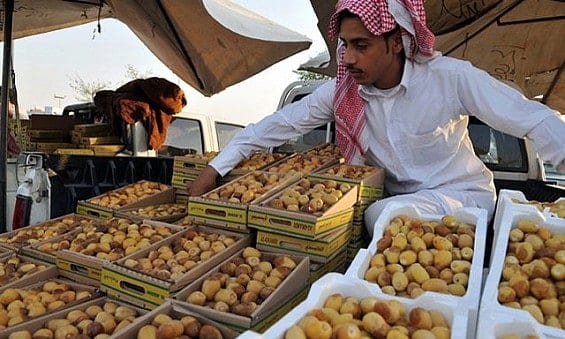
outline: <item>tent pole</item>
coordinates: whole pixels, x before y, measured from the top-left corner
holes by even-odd
[[[12,38],[14,0],[4,0],[4,21],[3,51],[2,84],[0,95],[0,151],[0,233],[7,232],[7,226],[6,220],[7,214],[7,181],[7,146],[8,136],[7,129],[8,109],[9,105],[8,101],[9,83],[11,72]]]

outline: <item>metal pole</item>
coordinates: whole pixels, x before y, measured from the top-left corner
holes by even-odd
[[[3,56],[2,79],[0,98],[0,175],[0,233],[7,232],[7,227],[6,223],[7,211],[6,205],[7,201],[7,146],[8,136],[7,129],[8,109],[9,105],[8,98],[11,70],[12,40],[13,15],[14,5],[14,0],[4,0],[4,25],[3,29],[4,33],[3,40]]]

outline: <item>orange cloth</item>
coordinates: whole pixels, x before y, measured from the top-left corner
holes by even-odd
[[[109,90],[105,90],[97,92],[94,98],[94,102],[101,112],[108,116],[109,120],[115,131],[119,128],[117,121],[118,117],[129,125],[141,120],[148,131],[149,136],[148,145],[153,149],[159,149],[163,144],[165,140],[168,127],[172,119],[172,115],[179,113],[187,103],[184,93],[180,87],[173,83],[163,78],[152,77],[147,79],[137,79],[129,82],[114,91]]]

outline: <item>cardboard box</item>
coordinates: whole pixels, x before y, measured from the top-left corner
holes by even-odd
[[[130,208],[125,208],[121,210],[113,212],[115,217],[116,217],[129,219],[138,223],[144,220],[151,220],[165,222],[169,223],[173,223],[178,220],[181,219],[187,215],[187,206],[182,204],[176,204],[174,200],[169,202],[157,204],[152,204],[147,206]],[[147,212],[149,209],[158,210],[162,211],[168,209],[173,213],[169,215],[154,216],[152,218]]]
[[[182,156],[175,156],[173,162],[173,171],[186,174],[198,175],[208,164],[217,154],[219,152],[208,152],[204,154],[190,154]]]
[[[145,196],[134,202],[119,206],[121,207],[112,208],[93,203],[97,199],[115,194],[126,192],[126,190],[131,189],[134,185],[157,184],[146,180],[142,180],[135,183],[125,186],[86,200],[82,200],[77,203],[77,214],[92,216],[100,218],[111,218],[114,214],[114,212],[138,207],[142,207],[150,205],[170,202],[174,201],[174,188],[169,186],[157,193]],[[165,186],[167,185],[159,184],[160,186]]]
[[[428,291],[424,292],[418,299],[428,294],[436,298],[452,299],[460,309],[465,310],[468,317],[467,322],[474,325],[477,320],[483,275],[483,267],[486,237],[487,219],[487,211],[479,208],[460,208],[453,211],[452,215],[459,222],[474,226],[473,253],[468,274],[468,281],[464,296],[458,296],[450,294]],[[376,283],[365,281],[364,277],[370,266],[372,257],[377,253],[377,243],[383,236],[391,221],[399,215],[403,215],[411,219],[418,219],[424,221],[440,221],[444,215],[422,214],[414,204],[390,202],[383,210],[376,222],[372,239],[367,249],[360,249],[345,274],[352,279],[362,280],[366,282],[369,289],[376,294],[383,294],[381,287]],[[468,326],[469,331],[468,338],[474,338],[475,326]]]
[[[48,139],[52,139],[59,140],[70,137],[68,131],[60,130],[49,130],[29,129],[28,133],[32,141],[39,141],[33,139],[41,139],[43,140]]]
[[[311,240],[299,238],[261,230],[257,231],[256,243],[257,248],[264,250],[299,255],[305,255],[309,256],[311,262],[322,263],[326,263],[341,249],[348,244],[351,231],[350,226],[343,226],[320,238]]]
[[[280,311],[281,307],[287,307],[292,303],[301,300],[301,295],[308,285],[309,273],[309,261],[308,257],[290,256],[297,264],[290,274],[281,283],[268,298],[265,299],[249,317],[242,316],[232,313],[220,312],[208,307],[191,304],[185,301],[192,291],[200,290],[204,280],[213,273],[218,272],[222,264],[229,262],[234,258],[241,256],[242,250],[237,253],[209,272],[180,291],[174,298],[185,303],[186,308],[192,311],[215,321],[225,324],[239,332],[249,329],[259,330],[267,327],[266,323],[268,318],[272,319],[281,316],[284,311],[288,312],[288,309]],[[262,252],[261,260],[266,259],[270,261],[280,254],[271,252]]]
[[[491,262],[482,293],[477,326],[477,338],[490,336],[494,333],[513,331],[515,333],[523,329],[520,335],[533,334],[541,334],[539,338],[565,338],[565,329],[550,326],[539,322],[527,311],[523,309],[514,309],[501,303],[498,298],[499,287],[504,278],[505,262],[508,252],[510,232],[518,227],[520,222],[528,220],[549,232],[554,240],[556,235],[562,237],[565,233],[565,219],[557,218],[539,210],[533,206],[525,206],[521,204],[515,204],[507,203],[505,207],[505,213],[500,217],[491,257]],[[554,285],[558,281],[550,275],[546,280]],[[544,261],[548,255],[537,256],[538,250],[534,258]],[[522,267],[526,262],[518,264],[520,272],[525,271]],[[532,297],[533,295],[530,290],[524,298]],[[557,298],[562,294],[557,291]],[[551,267],[551,272],[555,271]],[[534,280],[529,277],[529,281]],[[545,314],[544,319],[548,317]]]
[[[100,281],[102,268],[104,263],[109,261],[105,259],[101,259],[93,255],[89,255],[71,250],[72,249],[63,249],[56,252],[56,265],[60,270],[72,273],[92,279],[95,281]],[[173,234],[183,230],[183,228],[175,225],[146,220],[142,225],[148,225],[153,228],[164,227],[169,228]],[[164,239],[156,242],[155,244],[159,244],[167,239],[166,236]],[[93,232],[98,237],[102,236],[97,232]],[[138,248],[134,253],[143,249]],[[131,225],[136,223],[129,221]],[[112,221],[109,219],[108,223]]]
[[[59,148],[54,151],[54,154],[59,154],[59,155],[63,154],[70,155],[94,155],[94,151],[90,150],[91,149],[75,148]]]
[[[104,263],[101,274],[101,289],[109,295],[121,301],[122,296],[130,297],[127,301],[145,308],[148,304],[159,305],[176,292],[201,276],[238,251],[249,245],[250,239],[248,235],[211,228],[197,225],[186,229],[165,240],[112,263]],[[231,237],[236,240],[232,245],[208,259],[198,264],[186,272],[178,280],[166,280],[126,267],[124,264],[127,259],[135,259],[146,258],[150,252],[162,246],[171,244],[179,238],[185,237],[188,231],[194,231],[212,234],[222,234]]]
[[[111,125],[107,123],[95,123],[93,124],[80,124],[74,125],[73,132],[79,133],[84,136],[95,136],[106,135],[112,131]]]
[[[48,322],[53,319],[66,319],[68,314],[72,311],[78,310],[85,311],[88,307],[97,305],[103,307],[105,303],[110,302],[120,306],[126,306],[136,311],[138,315],[133,321],[134,324],[138,319],[143,317],[147,312],[147,311],[128,304],[105,297],[100,297],[95,299],[84,302],[74,306],[59,310],[59,309],[44,316],[39,317],[29,321],[24,322],[8,328],[0,332],[1,337],[7,338],[11,334],[15,332],[28,330],[30,334],[42,328],[45,328]],[[127,329],[131,327],[131,324],[116,332],[111,333],[112,338],[128,338],[123,335]]]
[[[13,266],[16,271],[17,276],[13,276],[9,280],[5,273],[0,281],[0,288],[7,288],[16,284],[20,286],[25,286],[41,280],[37,280],[44,276],[43,272],[49,270],[57,272],[57,268],[53,265],[12,252],[3,254],[0,259],[0,266],[7,267],[9,260],[18,260],[19,264]],[[35,268],[26,273],[22,273],[19,269],[23,266],[29,264],[34,264]]]
[[[85,145],[97,145],[114,144],[118,144],[122,141],[121,140],[119,136],[99,136],[95,137],[82,137],[80,140],[80,144]]]
[[[326,274],[331,272],[344,273],[346,269],[347,257],[347,246],[343,246],[343,247],[339,249],[338,253],[325,263],[310,263],[310,283],[312,284]]]
[[[202,223],[218,227],[231,229],[245,232],[249,231],[247,227],[249,206],[257,204],[267,199],[300,178],[296,175],[290,176],[262,171],[254,171],[243,176],[229,183],[223,185],[199,197],[189,197],[188,210],[189,215],[194,217],[195,222]],[[223,192],[227,191],[227,187],[232,187],[237,184],[241,185],[246,181],[254,178],[262,181],[271,177],[276,177],[277,181],[270,184],[264,183],[265,187],[271,186],[266,192],[247,203],[232,202],[224,200],[213,199],[209,196],[216,195],[221,199]]]
[[[73,129],[75,125],[80,124],[85,124],[89,122],[72,116],[48,115],[40,115],[34,114],[30,116],[30,120],[29,129],[41,129],[45,130],[49,129],[54,130],[62,130],[69,131]]]
[[[263,338],[276,339],[280,339],[285,338],[285,334],[288,328],[296,324],[313,309],[321,309],[330,295],[339,293],[345,297],[353,297],[360,300],[366,297],[376,297],[381,300],[395,300],[401,302],[404,306],[406,310],[404,317],[408,317],[409,312],[414,308],[419,307],[429,310],[435,310],[442,314],[449,326],[453,338],[463,338],[468,326],[473,324],[467,324],[465,310],[460,310],[455,303],[449,300],[427,296],[423,296],[417,299],[405,299],[385,294],[374,295],[364,282],[357,279],[350,279],[342,274],[334,273],[328,273],[313,284],[310,289],[307,299],[293,309],[281,319],[263,333]]]
[[[251,171],[262,170],[275,163],[280,161],[288,156],[288,154],[279,153],[263,152],[258,151],[253,153],[247,158],[243,160],[225,176],[230,176],[233,178],[239,177],[247,174],[251,172]]]
[[[280,197],[280,193],[256,205],[250,205],[248,215],[248,226],[262,230],[275,232],[306,239],[317,239],[342,226],[351,224],[353,216],[353,207],[357,198],[357,186],[353,186],[348,192],[344,194],[336,203],[331,206],[320,216],[304,212],[296,212],[270,207],[269,202],[275,198]]]
[[[8,249],[17,251],[24,247],[26,247],[39,242],[53,238],[65,233],[71,232],[81,225],[81,222],[95,222],[97,218],[72,213],[43,222],[28,226],[6,233],[0,234],[0,246]]]
[[[195,318],[203,325],[211,325],[216,327],[222,334],[223,338],[228,339],[234,339],[240,334],[225,326],[211,320],[196,313],[191,312],[184,307],[183,303],[180,303],[174,300],[167,300],[167,301],[152,311],[147,313],[142,317],[138,318],[120,334],[120,337],[125,338],[137,338],[139,330],[144,326],[152,323],[153,320],[157,314],[164,314],[168,315],[173,319],[179,320],[185,316],[190,316]]]
[[[9,286],[0,287],[0,294],[7,289],[18,289],[26,291],[38,290],[41,291],[44,284],[47,282],[63,283],[70,286],[71,290],[76,292],[81,291],[85,291],[89,292],[90,296],[85,298],[68,302],[54,311],[48,311],[44,314],[36,317],[29,317],[20,323],[6,328],[4,330],[0,330],[0,337],[8,339],[9,333],[27,328],[28,325],[34,320],[44,320],[51,314],[54,312],[64,311],[92,300],[100,297],[101,293],[96,288],[62,278],[58,275],[58,270],[54,269],[42,270],[36,277],[37,282],[33,283],[29,281],[17,281]]]
[[[344,160],[344,159],[338,146],[331,143],[326,143],[314,147],[310,149],[301,152],[301,154],[318,156],[326,158],[334,158],[338,160],[341,164]]]
[[[383,168],[370,166],[364,166],[345,164],[338,164],[316,172],[309,175],[309,177],[321,179],[331,179],[343,183],[348,183],[352,185],[358,185],[358,201],[363,202],[367,204],[378,199],[382,198],[385,172]],[[360,176],[362,172],[364,175]]]
[[[186,191],[188,186],[197,178],[198,174],[190,174],[178,172],[174,171],[172,176],[171,185],[178,190],[184,190]]]
[[[95,155],[100,156],[114,156],[125,148],[125,145],[121,144],[107,144],[105,145],[94,145],[84,146],[86,147],[94,152]]]

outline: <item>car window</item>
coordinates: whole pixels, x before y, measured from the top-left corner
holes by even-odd
[[[159,150],[159,154],[172,156],[190,154],[202,154],[204,149],[203,132],[203,128],[200,121],[193,119],[186,119],[174,119],[169,127],[167,131],[167,136],[163,147]]]
[[[527,155],[524,140],[501,132],[493,129],[488,126],[481,123],[471,123],[469,126],[469,133],[473,144],[474,150],[478,157],[492,170],[497,171],[520,172],[527,173]]]
[[[228,123],[216,122],[215,124],[217,133],[218,145],[221,152],[229,142],[243,127],[243,126]]]

